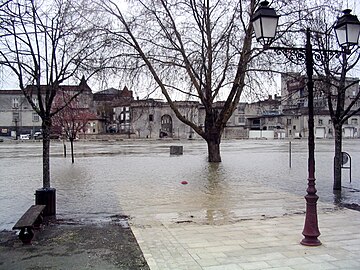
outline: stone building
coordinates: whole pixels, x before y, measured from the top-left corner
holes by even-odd
[[[132,91],[125,87],[121,91],[113,88],[92,94],[90,87],[87,86],[79,101],[97,114],[88,122],[87,134],[118,133],[138,138],[175,138],[188,139],[199,138],[192,128],[179,121],[167,102],[153,99],[139,100],[134,100]],[[308,107],[306,83],[306,79],[296,73],[290,73],[282,77],[281,96],[270,96],[265,100],[252,103],[240,102],[232,115],[229,119],[223,133],[223,138],[265,138],[308,137]],[[0,135],[10,136],[16,134],[33,134],[41,129],[41,120],[28,103],[20,90],[1,90],[0,95]],[[332,138],[334,133],[325,97],[320,90],[321,85],[315,83],[314,110],[315,138]],[[203,125],[205,118],[205,108],[197,101],[175,101],[176,105],[184,116],[199,126]],[[358,138],[360,115],[356,113],[343,127],[343,138]],[[359,84],[355,84],[346,92],[346,105],[350,104],[354,99],[359,91]],[[77,86],[62,86],[63,91],[76,92],[83,81]],[[225,102],[214,102],[214,108],[221,109]],[[355,79],[348,78],[347,83],[355,82]],[[360,102],[356,102],[355,109],[360,107]]]
[[[145,100],[138,100],[134,101],[128,106],[121,106],[114,108],[115,116],[118,121],[118,128],[120,133],[131,134],[135,134],[135,137],[142,138],[192,138],[196,137],[195,132],[190,127],[179,121],[167,102],[153,99],[147,99]],[[186,101],[175,102],[181,113],[190,120],[198,124],[199,114],[199,108],[200,104],[198,102]]]
[[[103,119],[105,127],[104,128],[105,131],[111,133],[115,133],[119,132],[119,120],[116,115],[115,108],[124,107],[129,109],[130,103],[134,100],[133,96],[133,92],[128,90],[129,89],[125,86],[122,91],[114,88],[111,88],[97,92],[93,94],[94,105],[96,109],[96,113],[99,118]]]
[[[34,111],[21,90],[0,90],[0,136],[10,136],[15,137],[21,134],[30,134],[31,138],[35,132],[41,131],[42,122],[40,116]],[[76,100],[79,108],[89,110],[90,112],[94,112],[93,96],[92,91],[83,78],[79,85],[61,85],[59,92],[65,95],[71,96],[82,90],[82,92]],[[97,117],[93,117],[89,123],[93,127],[86,130],[90,133],[97,132],[102,132],[102,120]],[[59,135],[62,130],[55,126],[54,125],[52,133]],[[30,85],[25,88],[29,93],[35,93],[34,88],[35,87]],[[34,94],[32,99],[35,104],[39,104],[39,102],[36,95]],[[55,106],[56,101],[55,100],[53,106]],[[44,88],[47,86],[40,86]]]
[[[308,137],[308,94],[306,86],[306,78],[297,73],[288,73],[290,74],[283,75],[281,79],[282,81],[281,94],[283,98],[282,103],[282,113],[285,123],[286,137],[297,136]],[[326,98],[322,90],[323,85],[315,78],[314,91],[314,130],[316,138],[333,138],[333,127]],[[343,138],[357,138],[360,136],[359,131],[359,125],[360,115],[358,112],[348,120],[348,122],[343,125]],[[345,100],[345,109],[354,100],[359,91],[359,84],[357,82],[347,89]],[[346,85],[358,81],[354,78],[346,78]],[[360,101],[357,101],[352,109],[355,110],[359,109]],[[336,89],[331,89],[335,99],[336,97]]]
[[[34,112],[31,106],[25,97],[21,90],[2,90],[0,93],[0,136],[16,136],[16,134],[33,134],[41,129],[41,120],[38,114]],[[35,96],[33,100],[36,105],[38,103],[37,99],[36,100]]]

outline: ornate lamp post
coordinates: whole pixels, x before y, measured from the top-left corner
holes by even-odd
[[[286,55],[293,53],[298,60],[305,60],[307,76],[308,100],[308,124],[309,128],[308,145],[308,178],[307,195],[305,196],[306,204],[306,214],[304,228],[302,233],[304,237],[300,243],[307,246],[317,246],[322,244],[319,240],[320,232],[318,227],[317,210],[317,204],[318,196],[316,195],[315,180],[315,163],[314,152],[315,148],[314,137],[314,114],[313,97],[314,83],[312,78],[313,74],[314,52],[325,52],[325,50],[313,49],[310,39],[311,35],[309,27],[306,31],[306,44],[304,48],[269,47],[275,36],[278,19],[279,18],[274,9],[269,7],[269,1],[262,1],[258,9],[254,14],[252,21],[254,27],[255,35],[258,41],[263,43],[264,47],[268,49],[273,49],[277,51],[282,52]],[[358,44],[360,29],[360,23],[356,16],[350,14],[350,10],[345,10],[343,16],[339,18],[337,23],[334,27],[338,42],[344,50],[343,52],[349,53],[350,49]],[[339,51],[327,51],[326,52],[339,53]]]

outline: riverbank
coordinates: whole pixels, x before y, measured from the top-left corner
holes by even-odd
[[[137,242],[126,220],[115,216],[108,222],[84,223],[71,220],[59,220],[47,223],[41,230],[36,233],[31,245],[23,245],[14,231],[4,231],[0,232],[0,269],[14,270],[23,269],[51,269],[55,270],[66,269],[103,269],[145,270],[149,269]]]

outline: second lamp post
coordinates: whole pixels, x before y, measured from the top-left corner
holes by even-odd
[[[309,129],[308,142],[308,178],[307,193],[305,197],[306,203],[306,214],[303,232],[304,237],[300,243],[307,246],[317,246],[322,244],[319,239],[320,233],[318,226],[317,211],[317,204],[318,196],[316,195],[315,180],[315,161],[314,152],[315,148],[314,135],[314,115],[313,94],[314,90],[313,73],[313,67],[314,63],[313,56],[313,51],[322,52],[333,52],[335,51],[313,50],[311,42],[311,32],[309,28],[306,31],[306,44],[304,48],[294,48],[270,47],[271,42],[274,40],[279,17],[276,13],[274,9],[269,7],[269,1],[262,1],[258,9],[254,14],[251,20],[253,24],[255,33],[257,40],[263,44],[265,49],[275,49],[278,51],[284,50],[288,54],[293,52],[297,53],[301,50],[306,66],[308,97],[308,125]],[[346,9],[342,17],[339,18],[334,28],[338,42],[345,53],[349,53],[352,47],[358,46],[358,40],[360,32],[360,23],[356,16],[350,14],[351,10]]]

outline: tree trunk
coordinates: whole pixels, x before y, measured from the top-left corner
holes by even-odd
[[[43,188],[45,189],[50,188],[50,136],[51,124],[51,120],[50,118],[48,119],[43,119],[42,123],[43,143]]]
[[[74,163],[74,149],[73,145],[74,139],[72,138],[70,138],[71,152],[72,163]]]
[[[211,139],[207,140],[208,150],[208,161],[211,162],[221,162],[220,147],[220,141],[215,139]]]
[[[66,150],[66,146],[65,141],[64,139],[63,144],[64,156],[66,159],[66,153],[67,155]]]
[[[335,147],[334,166],[334,179],[333,190],[341,190],[341,176],[342,156],[342,125],[338,124],[339,125],[334,125],[335,139]]]
[[[221,162],[220,147],[221,137],[222,131],[220,127],[216,126],[216,121],[218,114],[217,110],[214,110],[214,109],[209,112],[206,113],[205,120],[205,134],[204,139],[206,140],[208,147],[208,161],[211,162]]]

